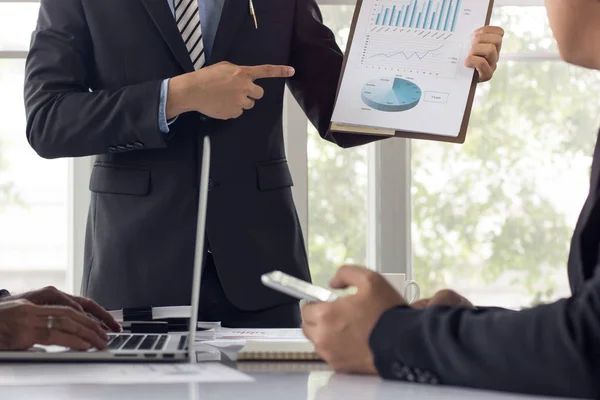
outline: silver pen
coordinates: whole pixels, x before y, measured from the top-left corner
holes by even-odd
[[[249,9],[254,21],[255,27],[255,29],[258,29],[258,25],[257,18],[253,3],[253,0],[249,0]]]

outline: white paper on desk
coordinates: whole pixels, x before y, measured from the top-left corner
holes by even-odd
[[[207,340],[214,340],[215,338],[215,329],[210,329],[206,330],[196,331],[196,342],[201,342]]]
[[[254,348],[260,348],[260,350],[247,350],[250,351],[273,352],[314,352],[314,346],[307,338],[297,339],[291,338],[277,339],[262,339],[222,339],[210,340],[195,344],[194,348],[198,354],[205,352],[209,348],[216,349],[228,358],[234,361],[238,359],[238,353],[244,349],[249,345],[253,345]]]
[[[204,348],[199,346],[207,345],[221,349],[228,348],[237,348],[241,349],[245,345],[248,340],[244,339],[240,340],[241,339],[219,339],[217,340],[211,340],[205,341],[201,343],[195,343],[197,344],[193,347],[197,350],[195,351],[199,351]]]
[[[222,364],[214,363],[188,364],[179,363],[169,364],[127,364],[105,363],[57,364],[49,363],[33,364],[26,364],[0,365],[0,386],[47,385],[82,384],[120,384],[179,383],[198,382],[202,383],[225,382],[250,382],[254,379]]]
[[[215,330],[215,338],[213,339],[218,340],[224,339],[231,340],[254,340],[258,339],[263,340],[305,340],[306,338],[301,329],[234,329],[223,328]]]

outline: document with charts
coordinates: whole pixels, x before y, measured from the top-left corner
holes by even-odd
[[[464,143],[464,141],[476,85],[476,70],[463,66],[470,50],[474,31],[489,22],[494,0],[363,0],[357,5],[331,125],[331,132],[342,132],[406,137]]]

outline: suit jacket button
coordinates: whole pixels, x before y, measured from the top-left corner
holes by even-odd
[[[132,144],[127,144],[126,147],[129,150],[134,150],[137,148]]]
[[[212,191],[215,187],[215,182],[211,179],[209,179],[208,186],[208,191]]]
[[[133,143],[133,146],[137,149],[143,149],[145,147],[143,143],[138,141],[138,142]]]
[[[128,149],[124,146],[122,145],[118,145],[120,146],[117,146],[118,151],[121,152],[126,152],[127,150]]]
[[[109,153],[114,153],[118,152],[118,151],[117,147],[113,146],[110,146],[108,149]]]

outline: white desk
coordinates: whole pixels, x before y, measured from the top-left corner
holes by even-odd
[[[102,400],[220,400],[228,399],[259,400],[369,400],[379,399],[400,400],[416,399],[435,400],[479,400],[542,399],[542,397],[535,397],[434,386],[428,386],[398,382],[384,381],[376,377],[368,377],[337,375],[316,364],[301,366],[294,371],[288,364],[285,370],[274,364],[262,365],[261,370],[268,366],[271,372],[261,372],[248,365],[239,367],[257,380],[252,383],[203,384],[190,384],[164,385],[158,384],[136,385],[94,385],[30,387],[0,387],[0,399],[15,400],[33,399],[38,400],[56,400],[79,399]]]

